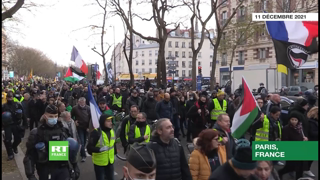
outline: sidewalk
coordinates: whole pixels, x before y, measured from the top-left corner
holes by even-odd
[[[14,156],[14,160],[8,161],[7,160],[7,153],[3,141],[2,143],[2,179],[5,180],[27,180],[27,177],[25,176],[24,169],[23,161],[24,155],[20,147],[19,145],[18,147],[18,154],[15,154]]]

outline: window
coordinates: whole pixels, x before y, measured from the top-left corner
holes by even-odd
[[[226,5],[228,1],[229,0],[222,0],[222,5]]]
[[[262,0],[261,5],[261,10],[267,10],[267,0]]]
[[[149,50],[149,56],[152,56],[152,50]]]
[[[179,57],[179,52],[177,51],[175,51],[175,57]]]
[[[192,58],[192,52],[189,52],[189,58]]]
[[[137,68],[136,71],[137,74],[139,72]]]
[[[185,65],[185,61],[182,61],[182,68],[185,68],[186,64]]]
[[[239,58],[238,63],[238,65],[244,65],[244,52],[243,51],[239,51],[238,54]]]
[[[201,52],[198,53],[198,58],[201,58]]]
[[[168,47],[172,47],[172,42],[170,40],[168,43]]]
[[[312,69],[303,69],[302,72],[302,82],[305,83],[314,83],[314,70]]]
[[[192,71],[190,70],[188,70],[188,76],[191,77],[192,75]]]
[[[175,42],[175,47],[178,48],[179,46],[179,42]]]
[[[149,73],[152,73],[152,68],[149,68]]]
[[[222,56],[221,66],[226,66],[227,64],[227,54],[225,53],[223,53]]]
[[[182,48],[185,48],[185,42],[182,42]]]
[[[259,59],[265,59],[266,57],[266,52],[265,48],[261,48],[260,50],[259,48]]]
[[[192,61],[189,61],[189,68],[192,68]]]
[[[172,52],[170,51],[168,51],[168,57],[171,57],[172,56]]]
[[[225,40],[226,40],[226,32],[223,32],[222,35],[222,39]]]
[[[191,42],[189,42],[189,48],[191,48]]]
[[[182,76],[185,76],[185,70],[182,70]]]
[[[185,52],[182,52],[182,57],[185,58]]]
[[[201,66],[201,61],[198,61],[198,66]]]
[[[227,11],[223,11],[222,14],[222,18],[223,20],[227,20]]]
[[[155,65],[157,65],[158,61],[159,60],[155,59]]]
[[[145,61],[143,59],[142,61],[142,65],[145,65]]]
[[[158,54],[158,50],[155,50],[155,56],[159,55]]]
[[[179,77],[179,70],[176,70],[175,76],[178,77]]]
[[[136,65],[139,65],[139,61],[137,59],[136,61]]]
[[[152,60],[150,59],[149,61],[149,65],[152,65]]]
[[[142,56],[144,56],[144,51],[142,51]]]
[[[145,71],[144,67],[143,69],[142,67],[142,73],[146,72]]]
[[[210,62],[210,67],[212,67],[212,62]],[[210,72],[210,74],[211,74],[211,73]]]
[[[138,51],[136,51],[136,57],[138,57]]]
[[[246,16],[245,15],[245,8],[246,7],[242,6],[240,8],[240,17]]]

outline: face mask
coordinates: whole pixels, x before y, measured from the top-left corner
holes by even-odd
[[[48,125],[55,126],[53,125],[57,124],[57,119],[59,118],[48,118]]]

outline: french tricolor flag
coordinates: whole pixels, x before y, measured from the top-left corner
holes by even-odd
[[[93,96],[91,88],[90,83],[88,83],[88,92],[90,108],[91,114],[92,124],[94,128],[99,128],[100,124],[99,123],[99,119],[102,113],[101,112]]]
[[[76,66],[76,67],[80,68],[80,69],[83,73],[88,74],[88,69],[85,62],[84,61],[76,48],[73,46],[71,57],[71,61],[74,61]]]
[[[311,45],[312,41],[315,37],[318,37],[318,22],[316,21],[268,21],[266,22],[267,26],[267,29],[270,35],[273,39],[289,42],[299,44],[307,47]]]
[[[278,71],[288,75],[288,69],[297,69],[301,67],[309,59],[310,55],[319,51],[318,46],[316,39],[318,36],[318,21],[266,21],[266,28],[273,41],[274,46],[276,55],[277,65]]]

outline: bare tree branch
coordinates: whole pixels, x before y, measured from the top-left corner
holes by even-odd
[[[3,21],[8,18],[12,18],[13,15],[21,8],[24,3],[24,0],[17,0],[16,4],[8,10],[2,13],[2,21]]]

